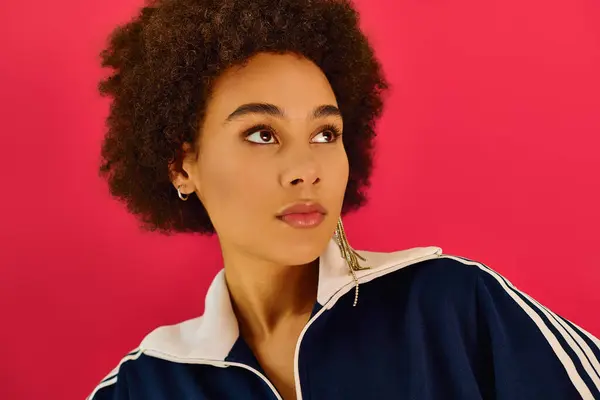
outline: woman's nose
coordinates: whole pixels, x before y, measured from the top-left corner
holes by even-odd
[[[291,163],[289,168],[282,176],[282,185],[285,186],[314,185],[319,183],[321,179],[319,166],[314,157],[308,154],[305,157],[297,158]]]

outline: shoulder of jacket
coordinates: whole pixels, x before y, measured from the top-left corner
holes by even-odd
[[[488,280],[500,275],[482,263],[463,257],[443,253],[441,248],[436,246],[430,246],[390,252],[381,252],[359,251],[369,263],[370,270],[360,271],[363,277],[363,281],[367,282],[377,278],[386,276],[391,279],[410,279],[412,288],[421,290],[429,296],[443,297],[443,293],[452,296],[458,292],[473,291],[480,279]],[[406,273],[396,274],[396,272],[405,269]]]

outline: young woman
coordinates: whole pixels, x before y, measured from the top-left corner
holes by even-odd
[[[485,265],[467,259],[443,254],[438,247],[415,248],[387,254],[352,250],[345,237],[340,215],[363,204],[371,170],[374,125],[382,110],[382,97],[387,85],[370,45],[359,29],[356,12],[346,0],[163,0],[145,6],[134,20],[116,30],[103,54],[103,65],[113,70],[99,89],[112,100],[101,170],[112,192],[150,229],[166,232],[217,233],[225,265],[208,290],[205,316],[152,331],[89,396],[92,400],[233,399],[553,399],[600,398],[599,340],[548,310]]]

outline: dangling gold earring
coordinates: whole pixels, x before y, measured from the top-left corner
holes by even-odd
[[[351,274],[355,282],[355,297],[353,306],[356,306],[358,301],[359,287],[359,283],[355,272],[371,268],[367,266],[361,266],[358,260],[366,261],[366,259],[360,255],[349,245],[344,229],[341,218],[341,216],[338,221],[334,235],[335,240],[340,250],[342,257],[346,260]]]

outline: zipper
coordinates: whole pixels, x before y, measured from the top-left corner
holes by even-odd
[[[294,357],[294,376],[295,380],[296,400],[302,400],[302,392],[300,384],[299,367],[299,353],[301,342],[306,332],[312,323],[327,309],[324,305],[308,322],[305,326],[301,332],[296,345]],[[354,281],[351,285],[354,286]],[[348,286],[347,284],[344,288]],[[327,303],[329,303],[330,299]]]
[[[300,384],[299,365],[299,354],[301,342],[308,329],[317,318],[327,310],[342,296],[350,291],[352,287],[355,287],[356,283],[353,281],[343,286],[336,292],[330,298],[314,316],[310,319],[301,332],[296,345],[294,359],[294,371],[296,394],[296,400],[302,400],[302,392]],[[436,253],[414,259],[407,262],[393,265],[386,268],[379,269],[370,273],[365,274],[358,278],[358,282],[364,281],[369,277],[375,278],[402,268],[406,266],[430,259],[439,258],[440,254]]]

